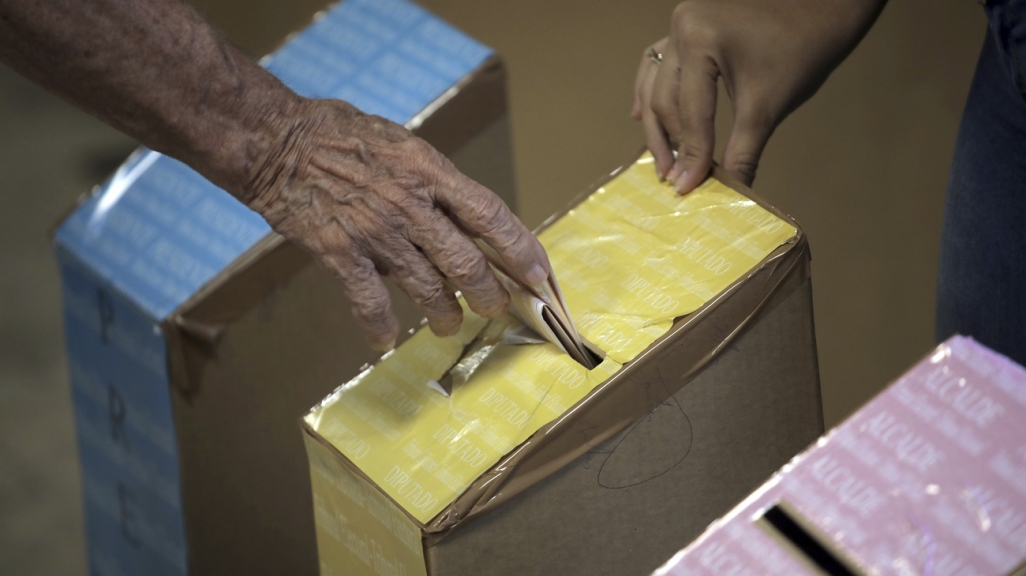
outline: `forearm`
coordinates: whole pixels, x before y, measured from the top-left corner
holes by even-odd
[[[872,26],[886,5],[888,0],[801,0],[809,14],[805,24],[823,29],[834,35],[837,49],[841,51],[837,64],[854,49]]]
[[[552,271],[542,246],[497,196],[460,173],[439,152],[401,126],[383,118],[363,114],[344,101],[301,98],[217,35],[196,13],[179,0],[0,0],[0,58],[27,76],[153,148],[180,159],[263,215],[277,232],[306,249],[340,281],[371,344],[382,350],[392,348],[400,330],[380,275],[388,275],[416,301],[436,334],[454,334],[462,320],[462,308],[452,290],[455,285],[473,311],[493,318],[504,314],[509,297],[492,273],[487,260],[468,235],[493,247],[516,279],[531,286],[543,283]]]
[[[260,177],[257,172],[287,145],[285,139],[300,98],[214,31],[192,8],[177,0],[0,0],[0,59],[24,75],[150,147],[185,162],[211,180],[245,200],[252,181]]]

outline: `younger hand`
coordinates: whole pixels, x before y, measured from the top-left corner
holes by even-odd
[[[733,177],[749,185],[754,179],[761,154],[774,129],[784,118],[812,95],[860,40],[881,10],[885,0],[684,0],[673,12],[669,36],[653,44],[650,48],[663,57],[657,65],[645,50],[637,75],[632,116],[641,121],[660,178],[670,181],[680,193],[689,192],[705,179],[712,166],[715,134],[714,125],[718,81],[721,77],[733,106],[734,124],[723,154],[722,165]]]

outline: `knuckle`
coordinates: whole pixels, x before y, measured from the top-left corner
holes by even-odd
[[[385,328],[392,314],[391,302],[387,292],[372,292],[354,295],[354,301],[353,312],[356,317],[369,325],[379,325],[383,328]]]
[[[679,142],[681,138],[682,127],[680,119],[674,107],[665,105],[655,112],[660,127],[669,139],[674,142]]]
[[[658,93],[653,95],[651,101],[651,108],[658,118],[662,119],[666,119],[676,116],[676,106],[667,98],[663,95]]]
[[[684,159],[683,161],[691,163],[698,162],[705,160],[710,154],[708,147],[701,145],[696,145],[690,142],[685,142],[681,148],[681,154]]]
[[[753,153],[742,153],[733,156],[729,164],[726,168],[730,171],[740,174],[746,177],[751,181],[755,177],[759,164],[759,156]]]
[[[350,126],[346,132],[352,132],[356,131],[365,134],[368,138],[359,138],[359,140],[368,143],[373,142],[373,148],[360,149],[373,154],[383,151],[388,154],[389,149],[400,151],[409,150],[412,139],[416,141],[416,136],[404,126],[377,115],[360,113],[354,122],[355,126]]]
[[[671,27],[679,45],[687,47],[691,49],[714,46],[716,42],[716,27],[712,26],[699,7],[691,2],[683,2],[674,9]]]
[[[342,265],[342,262],[353,260],[353,253],[355,252],[354,239],[349,231],[336,219],[332,221],[326,226],[322,226],[317,233],[308,235],[307,244],[315,244],[319,252],[336,259],[336,265],[344,270],[348,270],[355,267]],[[355,273],[359,273],[364,267],[356,267]]]
[[[495,234],[494,247],[503,253],[508,255],[509,252],[516,250],[522,250],[527,244],[530,238],[534,238],[527,229],[522,226],[515,226],[507,227],[503,233]]]
[[[508,310],[509,300],[509,296],[505,289],[501,287],[496,287],[496,289],[488,292],[484,298],[479,298],[472,301],[467,300],[472,310],[480,315],[490,318],[498,318],[506,314]]]
[[[505,313],[509,298],[508,294],[491,271],[485,260],[481,256],[481,265],[470,274],[458,280],[454,278],[454,282],[461,290],[472,310],[479,314],[489,317],[501,316]]]
[[[423,199],[423,193],[427,192],[433,185],[444,179],[444,175],[451,169],[451,163],[429,144],[420,138],[410,137],[395,144],[394,157],[394,166],[389,176],[396,186],[396,190],[403,196],[408,196],[417,199]]]
[[[487,264],[482,254],[475,251],[462,250],[450,256],[446,268],[446,272],[449,277],[458,282],[469,282],[480,281],[487,268]]]
[[[425,190],[428,186],[428,179],[421,177],[410,181],[408,186],[403,186],[396,190],[390,198],[390,204],[396,208],[390,218],[380,221],[378,225],[384,229],[415,225],[422,217],[425,211],[431,213],[434,207],[430,198],[423,194],[410,192]]]
[[[418,288],[414,297],[416,301],[424,307],[428,309],[439,311],[451,310],[452,306],[453,296],[447,285],[439,278],[428,281],[417,282]]]
[[[700,137],[695,136],[695,131],[688,125],[682,121],[683,126],[682,131],[686,136],[680,139],[678,143],[678,154],[688,157],[699,157],[711,154],[708,146],[704,143]]]
[[[401,143],[402,150],[407,157],[416,159],[424,168],[431,169],[436,169],[447,167],[449,164],[448,160],[436,149],[423,139],[416,137],[410,137]]]
[[[355,302],[360,293],[368,291],[367,287],[371,285],[378,272],[369,261],[362,265],[353,254],[342,252],[328,252],[322,255],[323,261],[331,272],[342,282],[348,296]]]
[[[457,332],[462,322],[462,310],[453,297],[448,293],[449,298],[441,295],[437,297],[438,302],[434,302],[430,304],[422,303],[422,309],[427,316],[433,332],[441,336],[451,335]]]
[[[496,195],[489,193],[484,193],[475,198],[469,209],[470,217],[485,234],[489,236],[500,235],[509,228],[511,214],[505,204]]]

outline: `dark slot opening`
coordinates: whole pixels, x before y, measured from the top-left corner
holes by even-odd
[[[805,555],[809,561],[830,576],[858,576],[855,572],[851,571],[845,563],[818,541],[816,537],[800,525],[785,509],[778,505],[774,505],[763,514],[762,519],[795,547],[799,551]]]
[[[602,356],[590,347],[589,348],[588,343],[585,343],[584,351],[590,358],[593,366],[598,366],[603,360],[603,356]]]

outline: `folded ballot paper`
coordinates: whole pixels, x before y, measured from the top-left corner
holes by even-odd
[[[494,322],[490,326],[502,326],[501,334],[486,328],[466,346],[454,365],[439,381],[429,381],[428,386],[447,397],[451,396],[454,377],[462,372],[461,367],[468,365],[476,366],[480,361],[474,360],[485,355],[497,342],[514,345],[548,342],[589,370],[595,368],[601,361],[601,357],[586,346],[571,317],[557,282],[552,274],[539,290],[528,287],[513,279],[497,255],[488,247],[481,245],[498,279],[510,295],[509,313],[523,326],[510,325],[509,320]]]
[[[512,278],[496,253],[486,246],[482,248],[498,278],[510,295],[510,313],[544,339],[552,343],[588,369],[593,369],[601,360],[586,347],[573,321],[564,298],[554,274],[550,274],[544,285],[538,290],[528,287]]]

